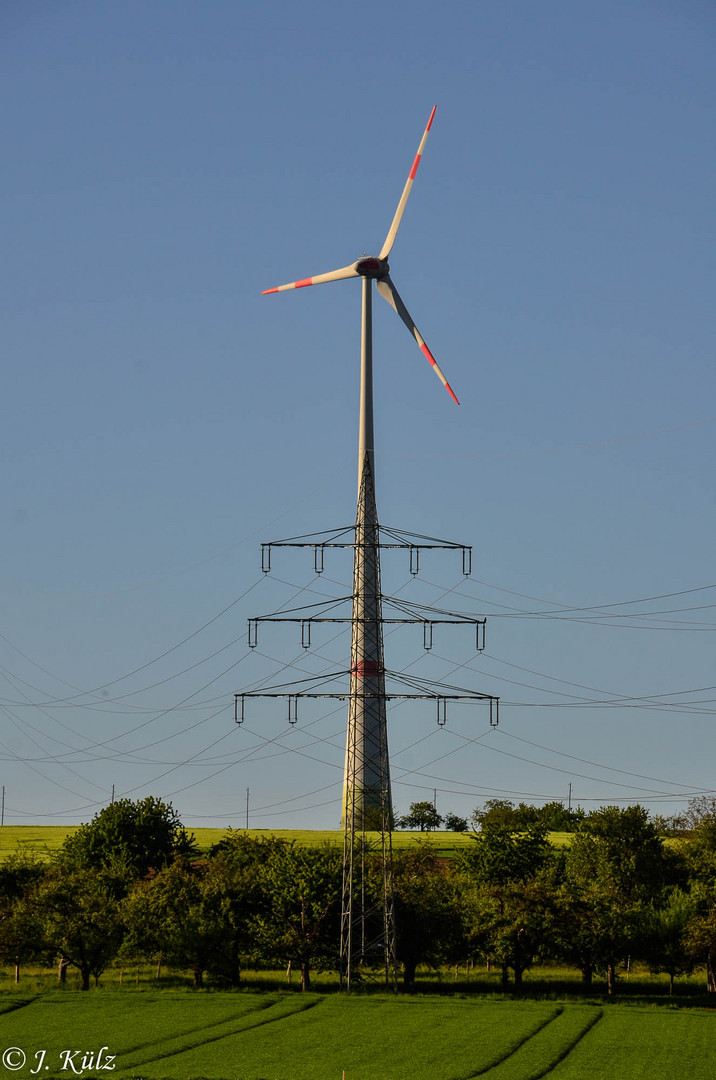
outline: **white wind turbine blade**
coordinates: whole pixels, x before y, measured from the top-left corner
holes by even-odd
[[[262,295],[304,287],[317,284],[359,276],[354,263],[352,265],[327,273],[296,281],[291,283],[268,289],[263,291]]]
[[[401,318],[412,334],[421,350],[428,360],[441,381],[455,402],[459,404],[458,400],[443,373],[419,332],[397,291],[389,275],[386,275],[375,283],[380,294],[394,309]]]
[[[436,110],[434,105],[432,111],[407,180],[393,220],[379,256],[381,260],[386,259],[391,251],[412,187]]]

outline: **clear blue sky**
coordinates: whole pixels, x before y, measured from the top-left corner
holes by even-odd
[[[585,806],[638,801],[667,814],[716,784],[716,569],[714,557],[714,215],[716,10],[709,0],[398,3],[62,2],[7,0],[0,13],[2,124],[2,561],[0,571],[0,780],[6,788],[6,823],[87,821],[114,794],[168,798],[189,825],[244,824],[247,787],[253,826],[333,827],[339,816],[346,705],[306,702],[295,730],[287,725],[283,702],[257,704],[243,728],[233,724],[233,691],[346,666],[348,641],[325,628],[305,655],[294,630],[265,627],[255,654],[246,648],[247,617],[350,591],[350,560],[337,553],[317,580],[307,554],[283,552],[270,579],[260,573],[260,542],[350,523],[355,511],[360,289],[352,280],[265,298],[262,289],[345,265],[380,248],[433,103],[437,115],[391,261],[395,283],[462,403],[455,407],[391,309],[375,298],[378,499],[384,523],[475,545],[471,580],[449,555],[428,559],[416,584],[399,554],[384,558],[384,591],[488,616],[486,653],[476,657],[468,637],[446,629],[426,657],[419,632],[404,628],[386,637],[386,664],[501,696],[501,726],[492,732],[481,709],[455,708],[439,731],[431,707],[394,707],[389,718],[396,809],[437,793],[438,808],[467,814],[486,798],[567,799]]]

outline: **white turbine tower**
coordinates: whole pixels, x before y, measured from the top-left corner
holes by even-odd
[[[385,719],[385,684],[382,643],[378,522],[375,497],[372,355],[372,283],[375,279],[378,291],[400,316],[454,401],[458,400],[404,304],[389,274],[388,256],[392,250],[436,111],[433,107],[386,238],[378,257],[365,257],[346,267],[266,290],[262,295],[355,277],[362,278],[361,383],[358,464],[358,501],[355,531],[354,578],[351,660],[351,679],[343,810],[344,824],[352,817],[355,827],[381,828],[380,818],[390,811],[390,788]]]

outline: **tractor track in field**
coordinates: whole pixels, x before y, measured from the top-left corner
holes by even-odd
[[[481,1068],[471,1075],[459,1080],[473,1080],[478,1077],[489,1075],[498,1080],[503,1075],[511,1080],[541,1080],[551,1074],[555,1068],[569,1056],[574,1049],[602,1018],[605,1010],[599,1008],[583,1022],[579,1029],[560,1050],[555,1049],[554,1055],[550,1057],[546,1064],[531,1066],[528,1057],[530,1045],[553,1025],[561,1019],[565,1022],[571,1019],[571,1014],[560,1007],[553,1014],[522,1039],[503,1057]],[[518,1063],[515,1059],[521,1053],[525,1058],[524,1062]]]
[[[259,1027],[293,1017],[317,1006],[321,1001],[299,1003],[288,1012],[284,1012],[277,1016],[264,1017],[253,1023],[242,1024],[243,1020],[251,1020],[255,1015],[276,1007],[284,1002],[275,1002],[258,1010],[252,1010],[247,1016],[214,1023],[211,1027],[238,1025],[230,1030],[217,1033],[207,1038],[203,1038],[189,1045],[185,1045],[172,1050],[146,1057],[126,1068],[131,1073],[140,1067],[194,1050],[224,1039],[240,1035],[247,1031],[252,1031]],[[141,1048],[153,1046],[157,1048],[163,1042],[175,1041],[178,1036],[170,1036],[153,1043],[147,1043]],[[206,1031],[208,1027],[204,1026],[193,1030],[192,1034],[198,1030]],[[123,1052],[123,1057],[128,1056],[132,1051]],[[124,1072],[124,1067],[120,1074]]]
[[[33,1004],[38,1000],[39,996],[35,996],[29,999],[15,1002],[10,1001],[0,1009],[0,1017],[5,1016]]]
[[[542,1080],[542,1078],[547,1076],[563,1061],[571,1054],[574,1049],[602,1018],[604,1014],[604,1010],[600,1008],[595,1015],[590,1018],[579,1033],[565,1049],[555,1057],[555,1059],[542,1071],[534,1074],[528,1080]]]
[[[274,1001],[260,1003],[254,1008],[239,1016],[229,1017],[206,1024],[202,1024],[183,1030],[181,1036],[189,1036],[199,1032],[205,1032],[217,1027],[221,1027],[227,1024],[236,1023],[262,1013],[268,1009],[275,1007],[280,1002]],[[149,1040],[136,1044],[123,1051],[124,1054],[138,1053],[143,1050],[154,1047],[160,1042],[175,1039],[180,1036],[175,1034],[165,1036],[159,1039]]]
[[[455,1078],[455,1080],[475,1080],[475,1078],[482,1076],[501,1065],[519,1051],[522,1047],[539,1033],[556,1020],[563,1013],[563,1007],[557,1006],[549,1016],[513,1045],[511,1049],[501,1057],[492,1060],[492,1061],[466,1076]]]

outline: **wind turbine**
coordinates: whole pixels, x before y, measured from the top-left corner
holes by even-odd
[[[342,811],[344,845],[341,932],[341,985],[351,992],[351,972],[382,957],[387,984],[397,985],[391,833],[392,813],[386,715],[386,676],[383,657],[383,623],[380,572],[380,530],[375,499],[372,355],[372,282],[400,317],[454,401],[460,403],[402,301],[389,274],[389,259],[436,112],[433,107],[383,246],[377,257],[364,257],[343,268],[266,290],[263,295],[355,277],[362,278],[361,382],[358,467],[358,500],[353,545],[354,551],[349,702]],[[365,832],[378,830],[382,854],[382,895],[374,895],[366,853],[371,849]],[[432,697],[440,703],[439,694],[400,694],[405,697]]]
[[[355,277],[363,277],[363,310],[362,315],[363,343],[370,343],[371,333],[370,308],[371,304],[370,282],[375,279],[378,292],[394,309],[404,322],[441,381],[455,402],[460,404],[442,371],[418,330],[395,287],[389,273],[388,257],[392,249],[423,153],[436,111],[434,105],[388,233],[378,256],[363,257],[350,265],[336,270],[265,290],[262,295],[285,291]]]
[[[375,829],[390,833],[391,803],[386,724],[386,698],[383,653],[378,519],[375,498],[372,357],[372,281],[376,282],[378,292],[397,312],[454,401],[459,402],[398,293],[389,273],[388,257],[393,247],[436,111],[433,107],[386,238],[378,256],[364,257],[342,268],[265,290],[264,295],[355,277],[362,278],[361,383],[358,470],[358,497],[354,549],[354,570],[349,709],[342,816],[345,832],[353,839],[356,830]]]

